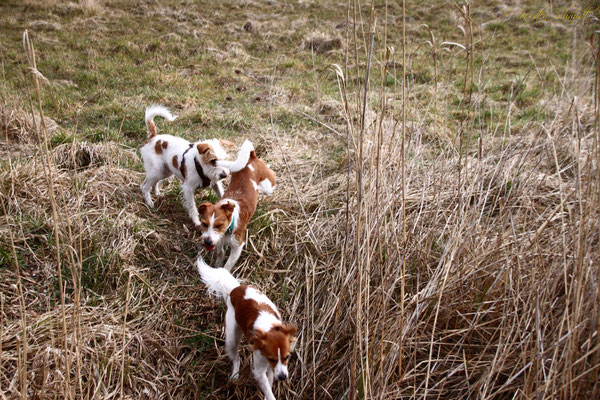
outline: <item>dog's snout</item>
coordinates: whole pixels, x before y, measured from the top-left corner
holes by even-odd
[[[277,379],[280,381],[286,380],[287,378],[287,374],[283,373],[279,373],[281,374],[277,375]]]
[[[209,246],[212,245],[212,239],[210,238],[206,238],[204,241],[205,245]]]

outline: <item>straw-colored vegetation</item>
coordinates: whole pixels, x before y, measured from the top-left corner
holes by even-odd
[[[200,246],[180,201],[179,182],[164,184],[153,211],[144,206],[139,188],[144,173],[136,150],[144,141],[143,108],[150,103],[164,103],[181,116],[174,122],[157,121],[160,131],[193,139],[224,137],[239,144],[247,137],[279,176],[275,196],[260,199],[235,276],[264,290],[300,330],[289,382],[274,384],[279,399],[437,398],[597,399],[600,395],[600,209],[599,62],[598,9],[577,20],[587,6],[574,3],[569,11],[546,2],[407,2],[404,19],[402,3],[310,1],[179,1],[81,0],[77,2],[7,0],[0,4],[1,93],[0,122],[0,398],[261,399],[251,374],[247,347],[238,383],[227,382],[230,366],[224,351],[224,305],[207,296],[192,265]],[[198,198],[215,199],[209,191],[198,191]]]

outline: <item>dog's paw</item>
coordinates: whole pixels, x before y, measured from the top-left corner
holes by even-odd
[[[240,378],[239,371],[235,371],[237,372],[233,372],[229,377],[229,381],[232,382],[237,382],[239,379]]]

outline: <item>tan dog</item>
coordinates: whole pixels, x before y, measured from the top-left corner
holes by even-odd
[[[217,165],[229,169],[232,175],[230,184],[220,201],[215,204],[208,202],[199,205],[200,220],[201,240],[207,251],[211,251],[217,246],[217,256],[216,267],[222,267],[225,257],[224,245],[228,244],[231,248],[230,255],[224,267],[229,272],[237,261],[243,248],[247,226],[256,209],[258,200],[258,192],[271,195],[275,186],[275,173],[261,160],[257,157],[251,142],[245,141],[240,150],[236,161],[217,161]]]

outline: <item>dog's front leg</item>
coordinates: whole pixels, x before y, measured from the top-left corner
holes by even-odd
[[[231,249],[229,257],[224,267],[227,271],[231,271],[231,270],[236,263],[240,256],[244,245],[244,243],[238,244],[236,240],[232,237],[231,244]]]
[[[223,186],[222,181],[215,181],[217,182],[212,182],[211,181],[210,186],[220,200],[223,196],[224,190]]]
[[[228,306],[226,314],[226,351],[232,363],[232,372],[230,376],[230,381],[239,378],[240,357],[239,356],[239,345],[241,337],[241,332],[235,318],[235,311],[228,298],[227,304]]]
[[[216,251],[217,257],[215,265],[215,267],[219,268],[223,267],[223,266],[225,259],[224,240],[225,239],[221,240],[217,246]]]
[[[261,390],[265,396],[266,400],[276,400],[273,394],[271,386],[268,379],[267,372],[270,368],[267,361],[257,349],[253,356],[253,374]]]
[[[196,227],[200,226],[199,215],[195,201],[195,192],[196,186],[186,182],[182,186],[183,198],[183,202],[189,216]]]

